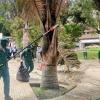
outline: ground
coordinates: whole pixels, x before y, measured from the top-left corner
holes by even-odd
[[[70,83],[70,81],[75,82],[77,85],[77,87],[72,90],[68,93],[66,95],[70,96],[69,95],[72,97],[79,97],[79,99],[77,99],[78,100],[95,100],[99,98],[100,98],[100,62],[99,64],[98,60],[83,60],[82,62],[81,60],[81,65],[80,69],[76,70],[77,71],[73,70],[74,71],[69,74],[71,75],[67,74],[67,76],[65,75],[63,75],[67,77],[66,78],[67,83],[71,84]],[[76,99],[75,98],[74,98],[70,100],[74,100],[74,99],[76,100]],[[68,80],[69,78],[69,82]]]
[[[96,100],[100,98],[100,62],[99,64],[98,60],[82,60],[80,69],[73,69],[72,72],[68,73],[64,73],[63,71],[63,67],[59,66],[58,69],[59,84],[60,83],[65,84],[67,86],[71,84],[75,84],[76,86],[76,87],[64,95],[54,99],[50,99],[53,100]],[[9,62],[9,66],[11,79],[11,93],[10,93],[13,100],[38,100],[31,88],[29,84],[29,83],[23,83],[16,80],[16,74],[18,70],[19,64],[19,60],[17,59]],[[41,76],[41,71],[37,70],[37,66],[38,66],[35,62],[35,68],[33,72],[31,73],[30,82],[30,83],[34,82],[40,82]],[[0,90],[1,88],[0,95],[0,100],[3,100],[3,89],[2,80],[0,80]]]

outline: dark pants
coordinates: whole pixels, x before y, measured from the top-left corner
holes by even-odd
[[[5,66],[1,68],[0,71],[0,77],[4,78],[3,79],[4,87],[4,94],[5,96],[9,96],[10,88],[9,90],[10,86],[10,80],[9,71],[8,67],[5,67]]]
[[[100,51],[98,51],[98,59],[100,63]]]
[[[87,59],[87,52],[83,52],[84,59]]]

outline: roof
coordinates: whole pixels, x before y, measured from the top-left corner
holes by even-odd
[[[95,33],[97,34],[83,34],[80,38],[81,40],[88,39],[99,39],[99,34]]]
[[[91,27],[87,27],[84,31],[84,33],[93,33],[97,32],[97,30]]]

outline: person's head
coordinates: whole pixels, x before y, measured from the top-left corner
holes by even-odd
[[[9,42],[7,39],[1,39],[0,42],[0,44],[2,48],[6,48],[8,46]]]
[[[30,52],[32,49],[30,45],[28,47],[27,45],[27,50]]]

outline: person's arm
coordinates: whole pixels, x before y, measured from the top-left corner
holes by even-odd
[[[6,64],[7,60],[6,59],[5,52],[2,50],[0,50],[0,67],[4,66]]]
[[[9,60],[11,56],[10,50],[7,48],[6,47],[5,52],[8,60]]]
[[[27,49],[26,49],[24,50],[20,53],[21,60],[23,57],[24,57],[27,51]]]

